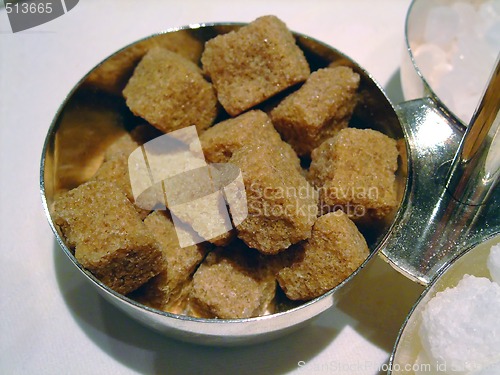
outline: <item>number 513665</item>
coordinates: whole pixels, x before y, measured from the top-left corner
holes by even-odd
[[[5,2],[5,6],[7,14],[14,13],[21,13],[25,14],[30,13],[45,13],[49,14],[52,13],[52,2],[42,3],[19,3]]]

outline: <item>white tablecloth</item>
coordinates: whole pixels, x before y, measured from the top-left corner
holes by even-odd
[[[164,29],[200,22],[237,21],[248,22],[263,14],[275,14],[285,21],[289,27],[334,46],[351,57],[373,74],[395,102],[401,101],[398,69],[404,50],[404,19],[410,0],[337,0],[329,1],[277,0],[240,1],[236,0],[184,1],[81,0],[75,8],[51,22],[14,34],[10,29],[5,8],[0,8],[0,231],[1,235],[0,374],[119,374],[140,373],[179,374],[377,374],[381,365],[386,363],[399,329],[410,307],[422,289],[393,271],[390,266],[377,259],[355,279],[354,291],[339,307],[328,311],[307,327],[282,339],[256,346],[221,349],[184,344],[162,336],[134,322],[98,296],[59,249],[42,210],[39,188],[39,165],[43,142],[48,128],[59,106],[75,83],[91,68],[111,53],[133,41]]]

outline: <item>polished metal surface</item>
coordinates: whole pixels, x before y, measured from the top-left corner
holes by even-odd
[[[102,162],[104,150],[110,143],[124,132],[124,128],[130,129],[142,121],[131,115],[119,93],[123,84],[130,75],[138,59],[135,55],[146,44],[171,36],[170,45],[180,52],[186,45],[183,41],[186,37],[200,46],[207,40],[221,33],[226,33],[241,26],[236,24],[214,24],[210,25],[194,25],[184,29],[169,31],[130,45],[109,58],[94,69],[78,83],[61,106],[48,132],[42,155],[40,188],[46,216],[60,246],[71,261],[104,298],[138,321],[158,331],[183,340],[202,344],[223,345],[246,344],[271,339],[298,328],[322,312],[336,304],[350,289],[350,280],[363,269],[388,239],[394,222],[403,214],[401,208],[392,213],[379,227],[365,232],[371,253],[361,267],[334,289],[320,297],[298,306],[284,306],[275,314],[256,318],[227,320],[194,318],[164,312],[149,308],[111,290],[80,265],[60,234],[52,219],[50,208],[57,194],[77,186],[90,178]],[[378,130],[400,141],[402,152],[397,178],[398,192],[402,202],[407,190],[408,148],[397,114],[383,91],[366,71],[349,58],[333,48],[306,36],[295,33],[298,44],[303,50],[313,70],[333,63],[351,66],[361,77],[358,105],[351,121],[355,127],[367,127]],[[113,86],[103,90],[102,72],[114,77]]]
[[[446,189],[446,181],[451,165],[463,136],[453,119],[446,114],[431,97],[404,103],[395,108],[405,130],[410,149],[408,178],[409,184],[408,192],[403,203],[403,214],[396,224],[390,237],[380,252],[396,269],[415,281],[425,285],[429,283],[439,270],[459,254],[470,244],[500,231],[500,192],[497,188],[492,193],[488,203],[479,207],[463,204],[454,199]]]
[[[499,148],[500,118],[499,114],[500,106],[500,59],[497,63],[484,94],[461,143],[451,169],[449,178],[446,185],[447,189],[454,198],[462,203],[470,205],[478,205],[487,204],[488,199],[498,183],[500,172],[500,152],[493,147]]]

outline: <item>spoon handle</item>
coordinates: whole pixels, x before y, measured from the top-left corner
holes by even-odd
[[[500,118],[499,114],[500,104],[500,54],[497,58],[496,67],[491,76],[482,98],[465,133],[451,167],[446,187],[453,197],[460,202],[469,205],[480,205],[485,204],[498,182],[500,174]]]

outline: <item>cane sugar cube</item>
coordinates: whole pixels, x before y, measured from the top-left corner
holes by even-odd
[[[234,118],[223,121],[206,130],[200,137],[201,144],[207,161],[214,163],[224,163],[228,162],[234,152],[248,144],[268,143],[273,145],[282,155],[287,160],[294,164],[299,171],[300,169],[300,161],[293,149],[285,142],[283,142],[279,134],[275,129],[268,115],[262,111],[258,110],[252,110]]]
[[[155,211],[148,216],[144,221],[144,223],[158,243],[163,254],[164,270],[141,288],[140,294],[137,298],[141,303],[166,311],[177,304],[178,301],[186,298],[189,293],[189,288],[187,287],[190,283],[191,278],[197,267],[202,261],[207,251],[205,244],[198,244],[185,247],[180,246],[175,228],[173,223],[166,212],[159,211]],[[177,230],[182,230],[182,228],[177,228]]]
[[[217,92],[217,97],[224,108],[231,116],[235,116],[293,85],[305,81],[311,71],[303,53],[297,45],[293,36],[284,23],[275,16],[263,16],[238,30],[217,36],[207,42],[201,59],[204,71],[210,78]]]
[[[199,67],[190,61],[177,54],[162,48],[155,48],[148,51],[135,69],[123,92],[128,107],[134,114],[143,118],[161,131],[166,133],[193,125],[201,132],[212,124],[217,114],[217,99],[211,84],[205,80]]]
[[[356,93],[360,80],[359,74],[355,73],[351,68],[342,66],[320,69],[312,73],[302,87],[285,98],[270,114],[274,125],[286,142],[290,143],[296,152],[300,155],[309,155],[312,150],[317,147],[325,140],[333,136],[340,130],[347,127],[356,103]]]
[[[364,238],[355,225],[343,211],[336,211],[319,217],[313,228],[311,238],[304,242],[297,245],[300,256],[296,255],[291,265],[282,269],[278,274],[278,282],[289,299],[296,300],[309,300],[319,296],[336,286],[353,273],[369,255],[368,247]]]
[[[149,232],[131,203],[122,191],[114,184],[104,181],[92,181],[83,184],[76,188],[62,195],[54,202],[53,211],[54,222],[59,228],[70,247],[74,249],[76,259],[100,280],[112,289],[119,293],[126,294],[133,291],[158,274],[163,270],[162,254],[156,241]]]
[[[93,70],[86,79],[84,83],[88,85],[116,95],[120,95],[128,80],[132,74],[135,67],[146,53],[151,49],[157,47],[161,47],[177,53],[195,63],[199,61],[203,47],[202,42],[193,37],[188,30],[179,30],[180,31],[155,36],[136,43],[112,56],[105,61]]]
[[[237,234],[248,246],[256,249],[265,254],[275,254],[302,240],[306,239],[310,236],[312,226],[317,216],[317,193],[291,162],[285,158],[271,145],[263,144],[245,146],[234,153],[230,161],[238,166],[242,172],[246,193],[248,209],[248,216],[237,228]]]
[[[349,128],[341,130],[336,136],[328,139],[312,152],[312,159],[309,178],[319,191],[321,211],[333,211],[337,209],[342,209],[354,220],[358,220],[370,218],[380,219],[393,210],[397,205],[397,196],[395,186],[395,173],[397,169],[398,150],[396,145],[396,141],[377,131],[369,129],[361,129]]]
[[[208,254],[206,258],[195,273],[193,277],[193,286],[190,297],[191,308],[198,316],[222,318],[248,318],[263,315],[269,308],[274,298],[276,289],[276,280],[270,269],[262,262],[258,253],[243,246],[237,246],[224,249],[220,248]]]

